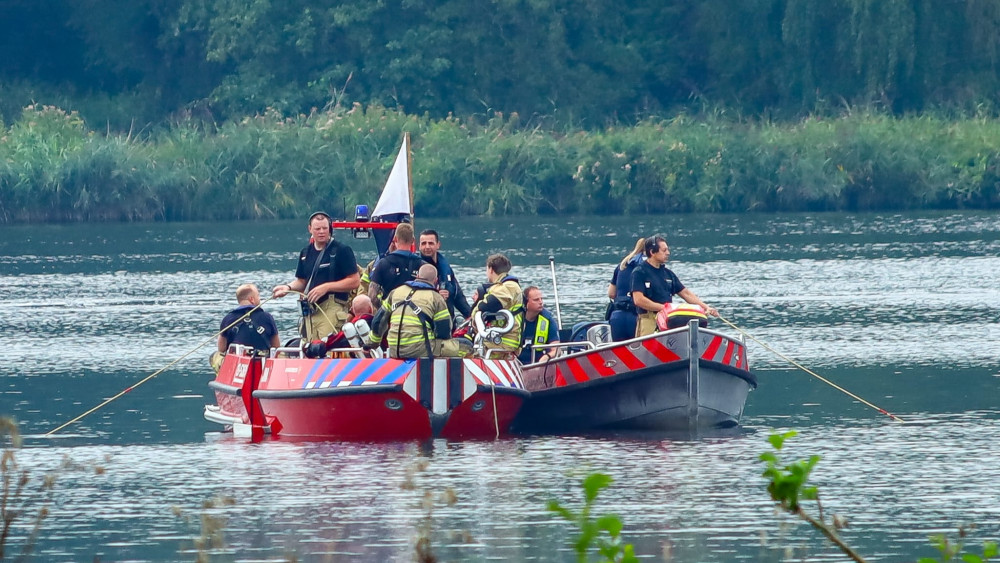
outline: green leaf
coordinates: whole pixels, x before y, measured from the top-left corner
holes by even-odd
[[[576,514],[566,508],[562,506],[555,500],[548,501],[547,509],[560,515],[567,520],[572,522],[577,520],[578,518]]]
[[[962,554],[961,559],[967,563],[982,563],[983,559],[979,556],[974,554]]]
[[[610,476],[600,473],[592,473],[585,478],[583,485],[585,492],[585,497],[588,504],[592,502],[597,496],[600,490],[610,485],[613,480]]]
[[[620,533],[623,527],[622,521],[617,515],[611,514],[605,515],[598,518],[596,522],[599,528],[606,531],[615,539]]]
[[[993,558],[997,557],[1000,552],[998,549],[998,542],[985,542],[983,546],[983,558]]]
[[[615,561],[616,557],[620,550],[619,546],[612,544],[603,544],[598,549],[599,553],[605,557],[609,561]]]

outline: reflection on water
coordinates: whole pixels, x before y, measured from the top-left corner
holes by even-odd
[[[267,442],[252,446],[217,433],[202,417],[210,373],[205,360],[236,286],[250,280],[266,288],[288,280],[305,231],[299,223],[0,227],[0,414],[15,414],[29,440],[17,459],[35,475],[58,470],[56,498],[39,546],[43,560],[190,560],[202,503],[220,495],[236,503],[211,511],[227,518],[225,548],[215,555],[220,560],[276,560],[292,555],[307,560],[412,560],[413,538],[429,513],[421,504],[426,491],[455,490],[457,503],[435,505],[430,516],[433,551],[444,560],[574,560],[568,526],[545,509],[546,500],[580,501],[579,478],[588,470],[608,471],[617,481],[599,499],[599,510],[619,513],[626,523],[626,537],[642,555],[678,561],[844,560],[804,525],[782,526],[765,494],[758,457],[772,428],[799,428],[801,435],[786,446],[788,457],[824,456],[814,475],[827,511],[847,514],[853,525],[844,535],[873,561],[910,561],[933,554],[924,537],[970,521],[978,524],[971,543],[1000,538],[996,453],[1000,298],[993,272],[1000,271],[1000,218],[991,213],[928,213],[907,215],[696,216],[420,222],[443,233],[443,247],[469,294],[483,276],[485,255],[499,250],[511,254],[522,283],[539,285],[555,309],[549,255],[554,256],[563,325],[595,318],[603,312],[611,269],[639,233],[667,232],[672,249],[671,266],[686,284],[754,338],[748,349],[761,386],[749,396],[743,429],[723,435],[603,435],[523,438],[496,442],[369,444]],[[42,435],[173,362],[163,373],[53,438]],[[910,422],[903,425],[788,363],[763,345],[790,357],[841,387]],[[286,336],[293,331],[297,306],[288,299],[266,303]],[[365,242],[354,243],[359,255],[367,259]],[[77,465],[59,470],[66,455]],[[175,505],[191,522],[173,515]]]

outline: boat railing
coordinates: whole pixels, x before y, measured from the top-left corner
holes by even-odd
[[[585,348],[584,352],[595,349],[598,345],[589,341],[572,341],[570,342],[562,342],[543,344],[538,344],[531,346],[532,353],[531,356],[531,363],[534,363],[537,350],[543,350],[556,349],[558,354],[563,351],[570,348]]]
[[[230,354],[240,356],[253,356],[255,351],[254,347],[241,344],[234,343],[230,343],[226,351],[226,355]]]
[[[381,356],[372,354],[372,350],[364,347],[347,347],[343,348],[333,348],[327,352],[334,355],[324,357],[343,358],[349,357],[360,358],[376,358]],[[298,347],[281,347],[277,348],[271,348],[269,358],[283,358],[302,359],[307,358],[305,351]]]
[[[279,357],[288,358],[301,358],[305,357],[304,351],[298,347],[279,347],[275,348],[271,348],[269,356],[271,358]]]
[[[689,331],[689,327],[683,326],[627,340],[597,343],[588,340],[561,342],[553,344],[533,345],[533,355],[532,360],[534,360],[534,349],[543,348],[547,349],[554,348],[559,348],[561,352],[567,349],[572,349],[569,354],[561,354],[547,362],[560,361],[573,357],[584,356],[594,351],[621,346],[628,346],[634,349],[639,347],[643,341],[674,335],[686,335]],[[745,347],[745,341],[741,334],[737,337],[711,329],[698,327],[698,332],[717,336],[736,341]]]

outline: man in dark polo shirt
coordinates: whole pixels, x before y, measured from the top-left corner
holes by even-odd
[[[654,333],[656,329],[656,316],[665,305],[672,302],[673,295],[678,295],[687,303],[702,306],[710,316],[718,316],[717,310],[707,305],[692,291],[684,286],[679,279],[665,264],[669,258],[669,248],[664,237],[659,234],[646,238],[644,252],[647,258],[645,262],[636,268],[632,276],[631,290],[633,301],[639,315],[636,331],[637,337]]]
[[[261,304],[258,287],[253,284],[243,284],[237,288],[236,295],[238,307],[227,314],[221,322],[217,343],[217,350],[210,358],[210,363],[217,373],[221,366],[223,357],[232,343],[251,347],[258,353],[265,353],[271,348],[280,347],[279,333],[272,315],[260,308]]]
[[[360,276],[352,248],[334,241],[331,232],[331,219],[325,212],[315,212],[309,217],[308,228],[312,241],[300,252],[294,281],[273,287],[273,298],[279,298],[291,292],[303,293],[303,320],[301,333],[308,341],[325,339],[328,335],[338,332],[350,316],[348,299],[350,292],[360,285]]]

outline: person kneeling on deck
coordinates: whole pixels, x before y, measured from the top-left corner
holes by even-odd
[[[230,344],[239,344],[252,347],[256,353],[263,353],[280,346],[278,332],[273,316],[259,307],[261,302],[257,286],[253,284],[243,284],[237,288],[236,295],[239,306],[227,314],[221,322],[217,343],[217,351],[211,355],[210,362],[217,374],[221,367],[223,358]]]
[[[472,311],[472,319],[478,311],[487,314],[496,313],[503,309],[510,311],[515,317],[515,326],[508,332],[502,335],[500,345],[487,341],[486,346],[487,350],[498,350],[512,357],[516,355],[521,347],[521,336],[523,324],[523,295],[518,279],[509,274],[512,265],[509,259],[503,254],[494,254],[487,259],[486,266],[487,277],[489,284],[484,294],[478,294],[481,298]],[[498,326],[496,320],[487,320],[487,327]]]
[[[636,268],[632,276],[632,284],[631,289],[633,302],[639,314],[636,337],[652,334],[657,331],[656,320],[657,314],[666,306],[672,302],[672,295],[678,295],[688,303],[701,306],[709,316],[719,316],[714,308],[707,305],[692,291],[684,286],[673,272],[665,266],[670,254],[665,238],[657,234],[647,238],[644,244],[644,250],[647,260]]]
[[[432,264],[424,264],[419,267],[417,279],[406,282],[389,293],[383,301],[381,309],[375,320],[372,339],[373,345],[383,338],[387,340],[389,357],[397,358],[446,357],[463,357],[471,353],[471,343],[464,339],[452,337],[452,321],[446,301],[437,290],[437,270]]]

